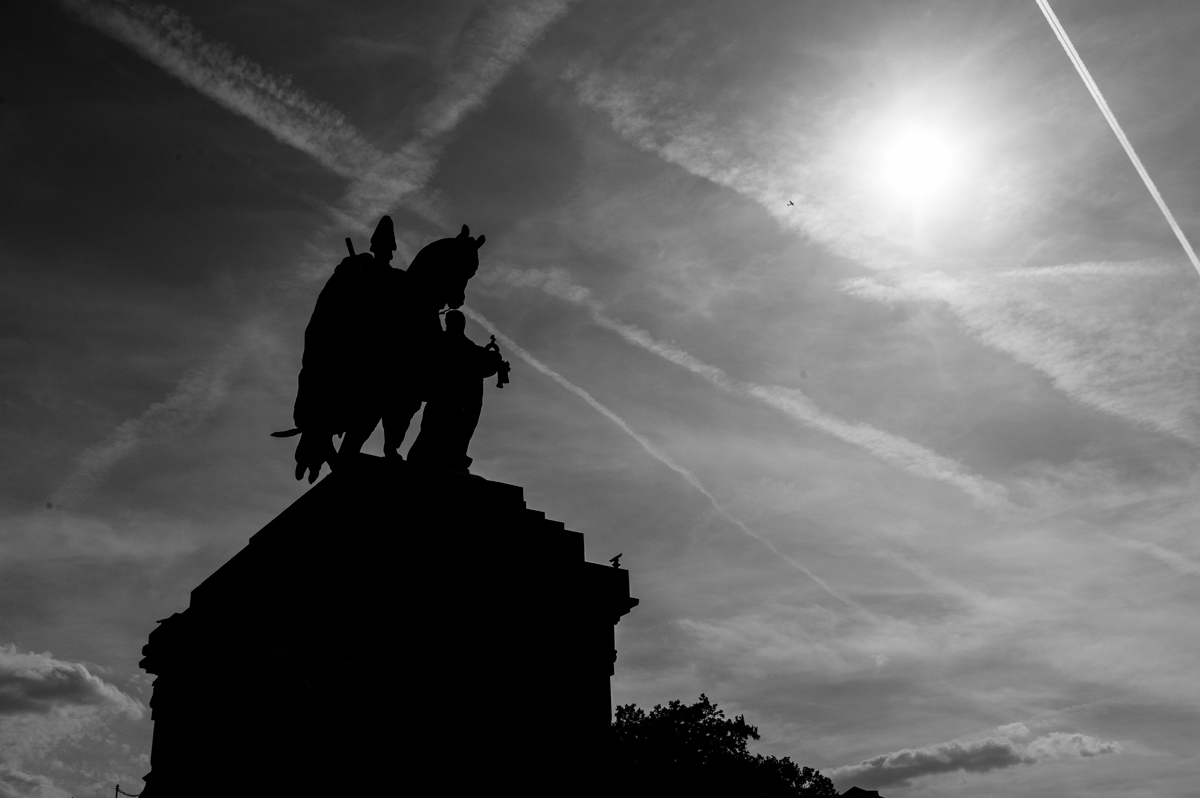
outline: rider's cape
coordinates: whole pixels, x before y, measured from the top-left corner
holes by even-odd
[[[422,248],[406,272],[376,263],[373,255],[364,253],[344,258],[321,291],[305,335],[305,346],[294,413],[295,426],[301,431],[340,434],[357,420],[369,422],[387,414],[389,407],[411,407],[412,400],[425,400],[438,382],[435,365],[440,358],[442,330],[437,311],[446,304],[461,304],[464,287],[478,266],[477,250],[486,237],[471,238],[466,225],[458,237],[441,239]]]
[[[404,338],[405,272],[389,267],[376,268],[373,256],[364,253],[343,259],[322,289],[305,333],[305,343],[294,414],[295,426],[303,431],[316,431],[336,434],[344,432],[355,418],[373,414],[378,418],[403,375],[397,372],[396,353]]]

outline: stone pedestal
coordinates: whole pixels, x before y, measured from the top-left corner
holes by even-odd
[[[514,789],[526,794],[580,794],[603,783],[611,712],[610,681],[615,659],[614,626],[633,606],[626,570],[584,562],[583,536],[525,506],[521,488],[474,477],[426,473],[364,455],[353,466],[326,477],[254,536],[246,547],[192,591],[189,609],[171,616],[152,632],[141,665],[156,677],[151,705],[155,731],[145,798],[200,796],[455,794]]]

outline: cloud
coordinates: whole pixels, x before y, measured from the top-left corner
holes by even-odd
[[[1179,553],[1149,541],[1131,539],[1119,540],[1120,545],[1133,550],[1142,552],[1160,561],[1181,574],[1188,575],[1200,575],[1200,563]]]
[[[492,6],[467,31],[461,56],[442,80],[439,93],[419,111],[417,135],[396,152],[386,157],[358,176],[337,213],[345,213],[347,221],[360,225],[366,221],[373,224],[376,217],[390,210],[403,196],[424,186],[432,175],[441,153],[441,142],[470,112],[479,108],[493,89],[523,57],[549,26],[567,10],[571,0],[527,0],[523,2]]]
[[[1018,765],[1032,765],[1047,759],[1072,756],[1087,758],[1118,752],[1122,749],[1118,742],[1106,742],[1086,734],[1054,732],[1023,743],[1015,740],[1028,734],[1028,729],[1022,724],[1011,724],[1001,728],[1002,734],[974,740],[956,740],[916,749],[905,749],[871,758],[858,764],[836,768],[827,774],[840,785],[852,785],[867,789],[892,786],[901,787],[909,786],[912,780],[926,776],[957,772],[982,773],[1009,768]]]
[[[567,390],[583,399],[588,405],[611,421],[632,438],[651,456],[678,474],[692,487],[706,497],[716,512],[748,536],[762,544],[778,557],[806,576],[839,601],[853,608],[865,611],[861,606],[830,586],[801,563],[778,549],[771,541],[728,512],[693,472],[677,463],[645,437],[634,430],[623,419],[584,390],[538,360],[531,354],[502,333],[489,321],[479,313],[467,307],[462,307],[463,312],[498,338],[519,357],[531,366]]]
[[[94,674],[84,664],[58,660],[48,653],[23,653],[12,645],[0,645],[0,798],[66,798],[72,794],[90,794],[99,789],[110,789],[114,780],[130,786],[139,780],[129,770],[144,772],[149,757],[134,754],[126,744],[121,754],[114,750],[115,732],[145,718],[144,704]],[[68,791],[57,785],[64,782],[72,788]],[[47,771],[54,773],[53,780],[43,774]],[[108,772],[97,773],[97,764]]]
[[[560,17],[570,6],[572,0],[536,0],[488,7],[485,15],[473,25],[468,35],[463,57],[442,82],[444,88],[421,112],[419,129],[421,137],[433,139],[453,130],[465,115],[481,105],[488,94],[538,39],[550,24]]]
[[[288,78],[271,75],[245,57],[236,56],[229,45],[207,41],[188,18],[167,7],[128,2],[101,3],[88,0],[63,0],[65,5],[90,24],[127,45],[162,69],[235,113],[244,116],[282,142],[308,154],[330,170],[345,177],[360,177],[382,162],[385,155],[367,142],[340,112],[295,88]]]
[[[22,653],[13,645],[0,645],[0,716],[27,714],[46,714],[58,709],[85,707],[116,711],[136,720],[142,717],[143,707],[140,702],[89,672],[85,665],[55,659],[50,654]]]
[[[513,285],[539,288],[548,294],[586,308],[597,324],[616,333],[628,342],[700,376],[715,386],[729,392],[754,398],[775,408],[807,428],[823,432],[860,448],[877,458],[914,475],[947,483],[959,489],[983,506],[1000,506],[1007,503],[1007,493],[1004,487],[971,473],[959,462],[906,439],[860,422],[851,422],[822,410],[808,397],[797,389],[738,380],[716,367],[703,362],[676,346],[656,339],[644,330],[612,318],[586,288],[573,284],[562,271],[520,270],[509,267],[491,270],[494,279],[502,279]]]
[[[756,202],[783,227],[797,231],[828,248],[833,253],[876,269],[892,269],[912,265],[912,257],[902,249],[888,244],[874,226],[864,221],[862,213],[839,199],[854,179],[844,171],[840,160],[815,157],[810,138],[792,131],[724,130],[715,127],[712,114],[699,113],[679,98],[686,94],[684,87],[663,81],[587,69],[579,64],[568,68],[563,76],[574,84],[581,103],[607,114],[614,130],[631,144],[695,175],[732,190]],[[806,107],[797,114],[811,117],[814,109]]]
[[[420,188],[432,174],[436,160],[424,141],[413,141],[395,153],[386,153],[369,142],[342,113],[293,86],[289,78],[272,75],[248,58],[235,55],[231,45],[208,41],[187,18],[171,8],[127,2],[100,3],[89,0],[64,0],[65,5],[94,27],[124,43],[162,69],[234,113],[244,117],[285,144],[308,155],[330,171],[352,182],[341,207],[330,209],[339,224],[361,230],[370,217],[378,215],[407,194]]]
[[[255,348],[264,344],[265,338],[254,328],[245,325],[234,340],[205,362],[185,374],[166,398],[153,404],[139,416],[122,422],[100,443],[87,449],[76,458],[77,469],[59,486],[51,498],[54,505],[70,507],[89,494],[115,464],[148,443],[168,441],[186,434],[197,428],[221,406],[228,395],[231,383],[238,369]]]
[[[949,259],[915,249],[912,240],[898,238],[857,193],[853,163],[819,144],[812,134],[753,127],[695,111],[693,105],[676,98],[687,97],[687,86],[576,65],[564,72],[582,103],[607,115],[614,130],[633,145],[756,202],[782,226],[801,233],[834,254],[886,275],[880,279],[862,278],[846,282],[848,294],[873,301],[928,300],[945,302],[975,338],[1050,376],[1055,387],[1081,402],[1192,443],[1200,443],[1200,424],[1192,400],[1200,386],[1200,357],[1191,332],[1200,326],[1200,299],[1193,275],[1163,264],[1077,264],[1039,269],[1012,269],[981,273],[980,264],[1010,258],[1007,248],[998,257],[981,256],[969,263],[954,255],[954,276],[929,271],[931,263],[944,265]],[[818,131],[836,116],[840,133],[825,131],[833,138],[848,138],[855,121],[819,102],[803,113]],[[985,239],[1008,240],[1018,231],[991,227],[986,223],[956,226],[956,230],[975,229],[971,245],[986,248]],[[1003,210],[1002,197],[991,197],[994,209]],[[1057,290],[1048,294],[1047,283],[1057,283]],[[999,216],[1017,216],[1011,207]],[[997,184],[996,191],[1015,191]]]
[[[1037,0],[1039,6],[1073,64],[1098,106],[1178,240],[1196,271],[1200,274],[1200,261],[1142,162],[1075,47],[1047,0]]]
[[[0,798],[69,798],[69,793],[56,787],[49,777],[27,773],[15,765],[0,762]]]
[[[857,278],[843,282],[843,290],[859,299],[890,304],[907,300],[945,304],[974,338],[1046,374],[1058,389],[1085,405],[1191,443],[1200,443],[1200,420],[1193,400],[1200,387],[1200,363],[1195,332],[1200,322],[1200,294],[1192,277],[1158,263],[1120,263],[1102,262],[997,271],[993,273],[892,275],[887,279]]]
[[[366,140],[339,111],[293,86],[288,78],[272,75],[225,44],[207,41],[187,18],[166,7],[127,2],[99,3],[88,0],[63,0],[64,4],[90,24],[127,45],[186,84],[267,131],[278,140],[305,153],[331,171],[352,181],[340,206],[329,209],[338,226],[364,231],[404,196],[423,187],[433,173],[441,149],[436,140],[453,130],[466,114],[480,106],[488,94],[552,22],[568,9],[569,0],[533,0],[490,9],[468,32],[462,57],[445,78],[443,88],[421,113],[418,135],[394,153],[384,153]],[[117,426],[104,441],[78,456],[78,467],[56,491],[51,501],[70,505],[89,493],[115,464],[148,441],[169,439],[193,430],[223,404],[232,374],[248,352],[244,335],[206,363],[183,376],[170,396]],[[307,272],[313,279],[328,273],[327,265]]]
[[[211,532],[197,528],[193,521],[178,521],[150,514],[126,516],[114,522],[67,510],[48,512],[40,509],[24,514],[7,516],[4,521],[3,535],[0,539],[0,561],[12,573],[32,559],[55,561],[70,569],[87,560],[94,569],[100,564],[136,561],[146,562],[192,553],[205,542],[211,542]],[[22,590],[23,597],[32,600],[33,596]]]
[[[339,223],[359,229],[392,208],[402,197],[423,187],[434,172],[441,149],[435,142],[453,130],[466,114],[478,108],[492,90],[552,22],[568,8],[569,0],[535,0],[492,7],[467,31],[462,55],[444,78],[440,92],[420,111],[417,135],[395,152],[384,152],[368,141],[340,111],[293,86],[289,78],[270,74],[258,64],[235,53],[230,45],[208,41],[188,18],[167,7],[128,2],[100,3],[89,0],[63,0],[64,4],[91,25],[121,41],[175,77],[231,111],[251,121],[283,143],[300,150],[337,175],[350,179],[351,185],[339,208],[331,209]]]

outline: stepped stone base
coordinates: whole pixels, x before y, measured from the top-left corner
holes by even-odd
[[[189,608],[170,617],[151,633],[141,666],[156,677],[151,705],[155,733],[145,798],[201,796],[456,794],[515,789],[525,794],[585,794],[603,782],[611,709],[610,680],[615,662],[614,626],[634,605],[626,570],[584,562],[583,536],[526,507],[521,488],[468,476],[422,473],[405,465],[363,455],[351,466],[325,478],[250,539],[249,544],[193,591]]]

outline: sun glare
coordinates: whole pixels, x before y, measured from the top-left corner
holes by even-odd
[[[871,140],[870,170],[876,187],[891,201],[914,207],[925,207],[934,201],[947,196],[964,175],[965,159],[964,149],[949,128],[921,120],[892,120],[878,126]]]
[[[909,124],[892,132],[882,149],[879,166],[879,177],[885,189],[895,197],[924,203],[942,192],[954,182],[959,169],[961,156],[953,142],[945,132],[921,124]]]

